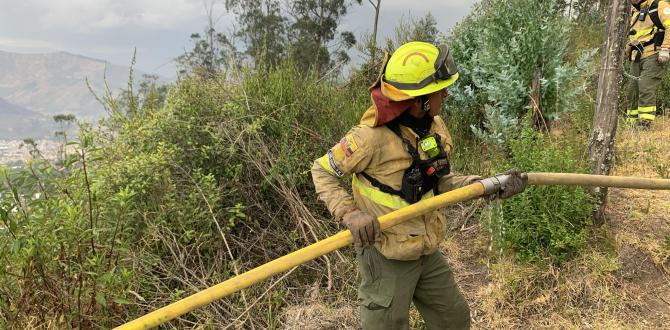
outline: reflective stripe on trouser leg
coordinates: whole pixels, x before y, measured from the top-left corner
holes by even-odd
[[[638,118],[638,109],[630,109],[626,111],[626,122],[632,124],[636,122]]]
[[[642,107],[638,108],[638,119],[651,121],[655,120],[656,114],[656,106],[650,106],[646,107]]]

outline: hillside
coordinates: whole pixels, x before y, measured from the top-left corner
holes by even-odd
[[[12,129],[1,128],[5,138],[22,138],[26,136],[42,136],[45,132],[52,136],[52,130],[43,124],[45,120],[50,122],[53,115],[66,113],[73,114],[79,119],[94,120],[104,115],[104,108],[93,96],[86,84],[87,79],[95,92],[100,95],[104,92],[105,80],[112,91],[117,91],[127,84],[129,68],[111,64],[103,60],[62,52],[39,54],[23,54],[0,51],[0,96],[5,102],[0,103],[0,113],[13,113],[11,122],[3,121],[2,126]],[[136,77],[141,77],[142,72],[136,72]]]
[[[19,139],[26,137],[40,138],[53,136],[54,128],[51,118],[12,103],[0,98],[0,118],[3,118],[0,122],[0,139]]]

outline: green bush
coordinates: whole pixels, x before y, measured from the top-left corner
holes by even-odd
[[[477,5],[472,14],[456,27],[448,41],[454,50],[453,55],[460,68],[461,78],[452,89],[451,111],[453,116],[467,121],[476,135],[488,143],[504,144],[518,134],[519,125],[518,121],[529,109],[532,80],[535,70],[540,72],[542,114],[546,120],[555,120],[562,114],[574,110],[579,96],[585,89],[584,78],[591,72],[587,69],[595,50],[582,52],[573,63],[567,62],[570,23],[563,13],[555,9],[556,1],[512,0],[494,0]]]
[[[124,305],[128,304],[128,289],[133,280],[130,245],[136,238],[132,222],[136,212],[136,193],[128,186],[118,189],[103,189],[104,184],[99,181],[98,171],[102,165],[100,150],[91,144],[91,132],[83,131],[80,140],[73,145],[76,154],[71,155],[63,168],[57,169],[47,162],[36,160],[29,162],[26,168],[18,170],[0,169],[2,190],[0,217],[8,230],[0,232],[0,256],[3,266],[0,271],[0,323],[9,328],[32,328],[41,324],[53,327],[109,327],[123,317]]]
[[[185,78],[169,89],[165,103],[126,91],[118,99],[106,94],[104,101],[111,115],[100,130],[93,131],[84,126],[69,158],[58,168],[42,160],[19,172],[2,169],[0,205],[0,327],[32,328],[44,323],[56,327],[109,328],[160,307],[336,232],[323,205],[315,199],[309,171],[313,160],[339,140],[369,105],[367,86],[354,85],[337,88],[334,81],[303,74],[288,63],[266,72],[240,70],[237,77]],[[244,297],[262,296],[271,283],[264,283],[246,291],[247,296],[236,295],[197,310],[173,324],[181,329],[193,322],[219,328],[231,322],[229,315],[241,315],[253,301]],[[294,287],[314,284],[329,274],[328,280],[351,271],[349,263],[332,264],[327,257],[295,272],[290,280]],[[277,320],[264,318],[267,312],[300,298],[283,293],[271,302],[258,302],[253,317],[239,321],[268,329]],[[351,280],[348,275],[338,279]]]
[[[493,235],[498,246],[512,250],[520,260],[535,262],[559,263],[574,255],[585,244],[595,202],[586,189],[579,187],[555,186],[530,186],[525,192],[502,202],[492,209],[491,221],[487,224]],[[528,172],[549,172],[588,173],[588,167],[582,157],[583,148],[576,148],[579,144],[570,137],[563,137],[556,140],[525,127],[520,139],[510,142],[511,155],[498,170],[502,170],[514,166]]]

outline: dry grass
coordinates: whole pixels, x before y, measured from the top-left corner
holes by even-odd
[[[333,308],[321,303],[314,303],[307,305],[295,306],[288,308],[284,311],[285,329],[316,330],[338,330],[359,329],[358,318],[359,315],[357,307],[353,305],[349,305]]]
[[[608,225],[592,232],[589,245],[581,255],[558,268],[551,267],[547,269],[517,263],[509,258],[487,252],[482,243],[486,241],[487,233],[480,228],[469,232],[456,231],[446,242],[445,246],[462,288],[471,303],[475,329],[652,329],[667,328],[670,323],[670,252],[663,241],[670,235],[670,192],[664,191],[620,190],[614,189],[610,191],[608,203]],[[623,175],[667,178],[670,174],[670,121],[660,117],[651,130],[641,131],[635,128],[621,127],[619,131],[615,175]]]

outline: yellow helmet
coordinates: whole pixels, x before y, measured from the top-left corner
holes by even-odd
[[[458,70],[454,62],[449,49],[446,45],[435,46],[429,43],[413,41],[405,44],[399,47],[392,55],[386,64],[382,81],[409,96],[414,97],[430,94],[443,89],[453,84],[458,78]]]

